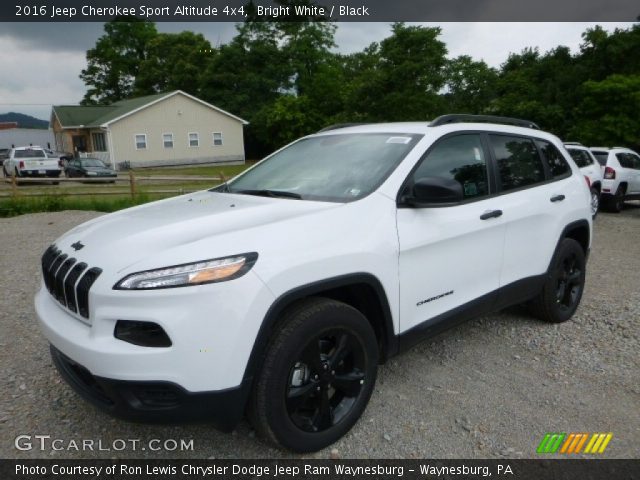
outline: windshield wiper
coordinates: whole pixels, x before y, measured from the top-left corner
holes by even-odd
[[[281,198],[302,199],[301,195],[293,192],[265,189],[249,189],[245,190],[232,191],[230,189],[228,193],[233,193],[250,195],[270,197],[277,198]]]

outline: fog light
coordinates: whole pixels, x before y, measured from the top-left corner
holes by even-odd
[[[136,321],[122,320],[118,320],[115,327],[114,336],[121,340],[135,345],[147,347],[169,347],[173,344],[170,339],[162,327],[155,323],[151,322]]]

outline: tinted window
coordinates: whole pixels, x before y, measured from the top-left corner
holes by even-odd
[[[29,149],[26,149],[22,150],[16,150],[14,154],[14,158],[46,158],[45,152],[42,150]]]
[[[605,166],[607,162],[608,155],[608,151],[592,151],[596,159],[601,166]]]
[[[617,153],[616,156],[622,168],[638,168],[636,167],[635,166],[634,155],[624,152],[626,153]]]
[[[424,159],[413,175],[413,181],[426,177],[437,177],[455,180],[462,185],[464,198],[480,197],[488,195],[487,166],[479,135],[472,134],[449,137],[437,143]]]
[[[491,145],[497,161],[501,184],[501,190],[507,191],[523,187],[544,181],[545,177],[543,165],[536,148],[532,140],[526,138],[503,135],[490,135]]]
[[[570,172],[570,168],[566,161],[558,149],[552,143],[542,140],[537,140],[536,142],[549,169],[553,177],[560,177]]]
[[[578,167],[581,168],[589,166],[593,163],[591,158],[588,152],[584,150],[573,149],[569,148],[568,151]]]

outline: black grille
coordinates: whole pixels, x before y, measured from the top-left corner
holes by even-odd
[[[77,263],[71,270],[65,280],[64,286],[67,308],[68,308],[75,313],[77,313],[77,304],[75,290],[75,286],[77,281],[82,273],[87,267],[87,263]]]
[[[93,267],[87,270],[87,263],[76,263],[76,258],[69,258],[52,244],[44,253],[41,259],[44,282],[47,289],[58,302],[84,317],[89,319],[89,290],[102,271],[101,269]]]
[[[78,308],[80,315],[86,318],[89,318],[89,290],[102,271],[101,269],[95,267],[88,270],[82,277],[78,283],[76,289],[76,293]]]
[[[54,297],[61,303],[66,306],[65,294],[64,289],[64,280],[72,266],[76,263],[76,258],[69,258],[64,261],[58,270],[55,275],[54,292]]]

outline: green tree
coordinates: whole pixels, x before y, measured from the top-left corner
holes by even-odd
[[[487,113],[496,95],[495,85],[499,75],[496,70],[490,67],[483,61],[474,61],[471,57],[464,55],[448,61],[445,68],[447,109],[451,112],[478,114]]]
[[[577,101],[578,88],[584,79],[577,75],[576,61],[567,47],[559,47],[541,56],[537,49],[525,49],[519,54],[512,54],[502,66],[496,86],[497,96],[491,107],[491,113],[528,119],[536,122],[543,128],[562,136],[566,135],[572,124],[572,112]]]
[[[440,28],[415,26],[407,26],[402,23],[395,23],[392,28],[392,35],[381,42],[372,44],[361,54],[357,54],[350,65],[360,69],[350,73],[356,83],[349,101],[350,111],[354,117],[369,121],[385,121],[426,120],[444,112],[444,103],[440,92],[445,83],[444,67],[446,63],[446,47],[438,38],[441,32]]]
[[[188,31],[174,34],[168,33],[161,33],[157,35],[148,42],[146,47],[147,53],[146,58],[141,63],[134,82],[133,91],[134,95],[143,95],[174,90],[181,90],[196,96],[200,96],[201,78],[208,65],[212,64],[217,51],[213,49],[210,43],[202,34],[198,34]]]
[[[105,34],[98,39],[95,47],[87,51],[87,68],[81,71],[80,77],[87,87],[87,91],[82,101],[83,104],[102,104],[111,103],[128,97],[133,93],[135,80],[138,75],[140,66],[148,57],[148,43],[158,35],[155,25],[150,22],[127,17],[108,22],[104,25]]]
[[[586,144],[611,146],[620,145],[640,149],[640,119],[638,115],[640,111],[640,75],[624,75],[614,74],[601,81],[587,81],[582,85],[580,93],[582,99],[576,110],[576,121],[571,133],[572,137]]]

